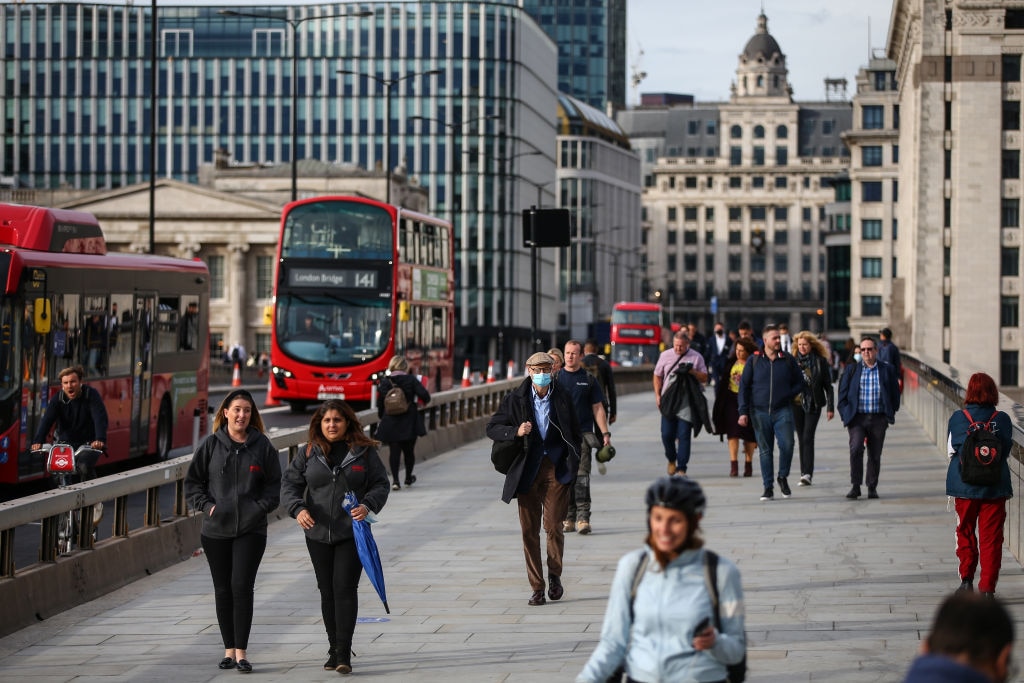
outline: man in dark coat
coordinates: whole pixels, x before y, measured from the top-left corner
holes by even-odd
[[[545,585],[539,537],[542,521],[547,540],[548,598],[558,601],[565,593],[560,579],[563,567],[564,535],[562,523],[566,516],[571,488],[579,466],[582,434],[570,394],[552,382],[553,357],[538,351],[527,359],[528,378],[516,389],[505,396],[486,428],[486,435],[494,441],[511,441],[518,438],[525,439],[526,447],[506,474],[502,500],[507,503],[515,497],[518,502],[520,525],[529,581],[533,592],[527,604],[535,606],[545,604]]]

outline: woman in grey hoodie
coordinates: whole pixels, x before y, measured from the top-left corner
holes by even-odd
[[[320,406],[311,419],[308,443],[304,451],[292,460],[282,479],[281,494],[283,506],[305,532],[307,546],[321,596],[321,610],[330,649],[323,668],[343,674],[351,673],[351,647],[358,609],[357,587],[362,570],[353,534],[352,520],[363,520],[370,512],[378,513],[386,502],[389,492],[388,475],[377,451],[377,442],[366,435],[354,411],[346,402],[332,399]],[[347,491],[353,491],[359,504],[347,512],[342,505]]]
[[[281,476],[279,453],[264,433],[264,426],[251,393],[237,389],[226,396],[214,418],[214,432],[206,438],[194,455],[185,480],[186,495],[192,507],[203,514],[201,541],[213,578],[217,616],[225,649],[224,659],[218,665],[221,670],[235,668],[242,673],[250,673],[253,669],[247,658],[247,644],[252,622],[255,578],[267,544],[267,515],[278,507]]]

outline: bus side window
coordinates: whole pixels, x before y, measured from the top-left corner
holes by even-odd
[[[168,353],[176,351],[179,347],[179,298],[161,297],[158,302],[157,315],[157,342],[155,350],[158,353]]]
[[[131,315],[132,307],[132,294],[114,293],[111,297],[111,301],[108,319],[109,338],[108,376],[127,375],[130,371],[133,335],[133,328]]]

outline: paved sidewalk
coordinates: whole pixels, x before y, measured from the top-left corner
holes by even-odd
[[[599,633],[612,572],[619,556],[640,544],[645,530],[643,494],[650,481],[664,472],[657,415],[647,392],[621,398],[613,440],[619,452],[605,476],[593,475],[594,533],[585,537],[567,535],[563,601],[531,608],[515,508],[499,502],[502,478],[489,466],[489,441],[481,440],[419,465],[417,485],[393,493],[374,530],[384,558],[391,615],[387,617],[368,581],[361,582],[361,621],[355,634],[355,672],[361,680],[483,682],[572,681],[593,649]],[[696,439],[689,473],[704,485],[710,503],[704,526],[709,546],[739,563],[745,588],[751,681],[900,681],[941,598],[958,585],[953,547],[952,518],[943,495],[944,459],[908,414],[900,414],[886,441],[879,500],[848,501],[847,435],[837,420],[819,427],[818,467],[813,487],[793,487],[793,498],[760,503],[760,477],[729,479],[725,444],[705,434]],[[0,681],[47,681],[236,680],[237,672],[216,669],[222,655],[207,564],[201,555],[99,599],[0,640]],[[315,582],[300,530],[291,519],[274,523],[257,584],[255,622],[249,650],[256,674],[274,680],[306,681],[339,680],[337,674],[321,671],[326,649]],[[1024,591],[1024,575],[1007,552],[998,591],[1017,613]],[[1018,646],[1016,660],[1024,661],[1024,647]]]

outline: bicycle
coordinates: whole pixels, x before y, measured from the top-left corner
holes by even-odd
[[[43,445],[32,453],[45,456],[46,472],[50,474],[58,488],[64,489],[75,483],[76,474],[80,481],[87,481],[85,473],[91,471],[97,463],[102,451],[84,443],[76,449],[69,444],[60,442]],[[81,509],[74,508],[58,517],[56,546],[58,555],[69,554],[80,542],[79,537],[81,526]],[[102,514],[102,503],[93,506],[94,516],[93,525],[97,524]],[[90,532],[95,539],[95,529]]]

